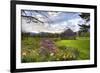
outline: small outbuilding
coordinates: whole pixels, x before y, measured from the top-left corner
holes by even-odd
[[[61,38],[64,39],[76,39],[76,33],[71,30],[72,29],[68,29],[66,30],[61,34]]]

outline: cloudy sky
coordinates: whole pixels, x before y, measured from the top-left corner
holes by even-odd
[[[58,33],[60,33],[69,28],[73,30],[74,32],[79,30],[79,28],[78,24],[83,24],[85,21],[78,15],[82,13],[74,12],[60,12],[46,11],[41,11],[27,10],[22,10],[21,15],[26,16],[31,16],[36,18],[40,21],[44,22],[42,23],[38,22],[38,23],[33,22],[29,23],[26,22],[29,21],[23,18],[22,19],[22,31],[27,32],[37,32],[35,33],[43,32]]]

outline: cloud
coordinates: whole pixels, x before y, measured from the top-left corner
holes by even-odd
[[[77,15],[80,13],[73,13],[69,12],[67,13],[68,12],[41,12],[45,14],[46,13],[46,16],[48,16],[47,20],[46,17],[45,19],[43,15],[36,13],[38,14],[34,13],[36,14],[33,13],[35,17],[36,16],[39,20],[44,21],[46,22],[44,24],[31,22],[32,23],[28,23],[27,24],[26,19],[23,18],[22,21],[22,31],[27,32],[36,32],[34,33],[45,32],[56,33],[60,33],[64,31],[69,28],[73,30],[74,32],[79,30],[79,28],[78,24],[80,24],[84,23],[84,20]],[[29,10],[27,14],[31,14],[29,12]]]
[[[51,25],[47,23],[43,24],[39,23],[38,24],[33,22],[31,23],[27,23],[24,21],[23,20],[22,26],[22,30],[26,32],[33,32],[37,33],[42,32],[57,33],[61,33],[62,32],[68,28],[72,29],[74,31],[78,31],[79,30],[79,26],[77,25],[79,21],[78,19],[72,19],[74,20],[65,21],[60,23],[52,24]]]
[[[52,11],[51,12],[47,12],[49,16],[53,17],[57,16],[62,12],[58,12]]]
[[[84,20],[80,18],[76,18],[74,19],[68,20],[69,27],[74,31],[75,31],[75,32],[79,30],[80,26],[79,28],[78,24],[83,24],[84,22]]]

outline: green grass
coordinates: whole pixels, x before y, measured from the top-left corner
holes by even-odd
[[[79,55],[79,59],[89,59],[90,54],[89,56],[90,52],[90,41],[88,40],[60,40],[62,41],[57,41],[56,44],[58,46],[64,46],[68,47],[77,48],[79,50],[80,54]]]

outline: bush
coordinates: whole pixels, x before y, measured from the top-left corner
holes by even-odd
[[[58,47],[60,48],[60,53],[62,49],[62,53],[63,53],[60,58],[62,60],[77,60],[78,56],[79,58],[79,53],[78,49],[70,47],[62,46]]]
[[[82,37],[90,37],[90,32],[81,32],[79,36]]]
[[[38,50],[21,50],[23,51],[22,54],[22,62],[35,62],[39,61],[39,57]]]

